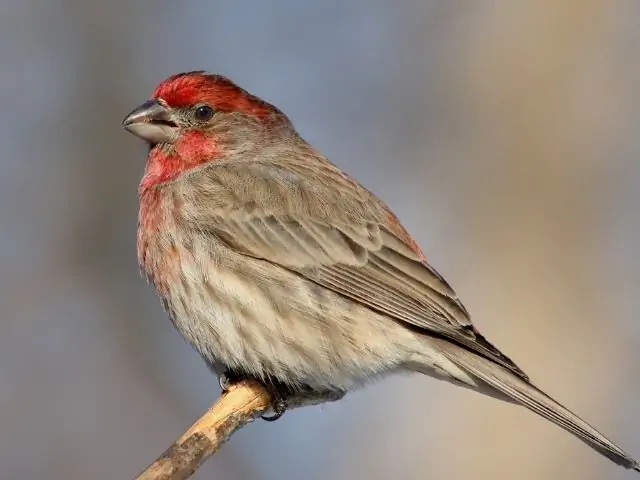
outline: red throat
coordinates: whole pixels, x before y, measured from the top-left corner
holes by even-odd
[[[173,180],[186,171],[214,160],[219,157],[219,150],[216,140],[202,131],[192,131],[182,134],[175,143],[170,145],[157,145],[150,150],[148,157],[144,175],[141,181],[140,190],[142,192],[156,185]]]

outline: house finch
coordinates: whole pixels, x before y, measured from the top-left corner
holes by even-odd
[[[174,75],[158,85],[151,99],[130,113],[122,123],[125,129],[147,141],[151,147],[139,189],[140,206],[137,242],[139,264],[159,295],[176,328],[223,379],[248,376],[293,393],[300,390],[346,392],[375,378],[399,371],[415,371],[524,406],[570,432],[618,465],[640,471],[638,463],[594,428],[532,384],[524,371],[480,334],[449,284],[428,264],[421,249],[384,202],[340,170],[300,137],[287,117],[275,107],[241,89],[225,77],[197,71]]]

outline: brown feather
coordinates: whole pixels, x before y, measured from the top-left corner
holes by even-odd
[[[200,208],[183,212],[185,224],[199,231],[207,231],[238,252],[268,261],[295,272],[323,286],[425,334],[445,337],[508,368],[522,379],[529,380],[523,371],[489,342],[473,327],[467,312],[448,283],[424,260],[421,252],[383,202],[310,149],[301,151],[313,159],[316,175],[310,176],[309,167],[299,155],[295,163],[285,156],[269,161],[217,162],[208,165],[183,179],[184,204],[214,206],[216,208]],[[306,195],[314,197],[312,202],[294,201]]]

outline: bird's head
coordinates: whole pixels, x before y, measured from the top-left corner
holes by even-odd
[[[268,142],[268,138],[290,127],[289,121],[280,110],[241,88],[225,77],[200,71],[194,71],[171,76],[157,86],[151,98],[132,111],[122,122],[123,128],[146,141],[151,147],[147,169],[147,177],[151,172],[155,183],[168,180],[197,165],[234,155],[245,154]]]

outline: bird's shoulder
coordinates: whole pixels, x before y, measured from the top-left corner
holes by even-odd
[[[272,215],[314,220],[318,222],[356,224],[382,224],[401,237],[408,238],[408,234],[399,223],[386,204],[355,180],[326,159],[313,152],[280,152],[277,156],[240,160],[212,162],[183,176],[175,186],[175,191],[185,202],[210,210],[214,210],[221,215]]]

